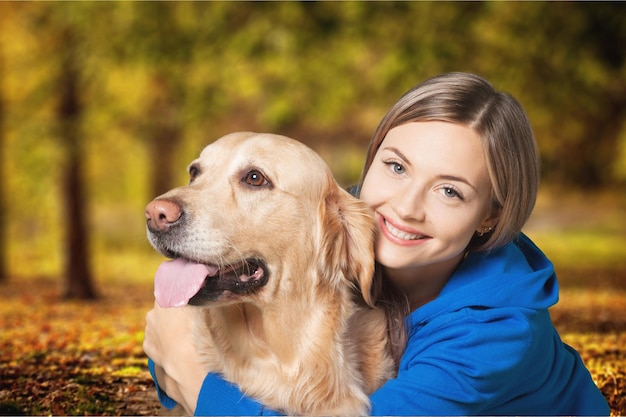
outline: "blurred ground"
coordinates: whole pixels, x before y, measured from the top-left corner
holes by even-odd
[[[57,303],[58,287],[56,282],[46,280],[39,282],[12,282],[3,288],[0,297],[0,326],[3,330],[0,339],[0,415],[154,415],[158,413],[158,404],[151,380],[146,368],[146,359],[141,348],[145,313],[152,304],[150,290],[136,284],[116,289],[107,289],[103,301],[91,303]],[[572,288],[563,288],[561,301],[552,311],[552,315],[564,341],[579,351],[596,382],[610,403],[613,415],[626,415],[626,297],[623,290]],[[613,277],[594,274],[594,282],[613,281]]]
[[[157,415],[158,403],[142,348],[145,314],[152,305],[151,288],[135,284],[113,288],[102,288],[103,299],[97,302],[58,302],[59,283],[46,279],[25,282],[13,281],[2,287],[0,294],[0,405],[0,415]]]

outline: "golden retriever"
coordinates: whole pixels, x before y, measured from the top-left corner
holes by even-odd
[[[320,156],[302,143],[283,136],[238,132],[223,137],[206,147],[189,168],[190,184],[170,191],[149,203],[146,209],[149,241],[163,255],[174,259],[161,265],[155,277],[155,295],[162,308],[186,305],[199,306],[193,337],[203,357],[206,370],[222,374],[225,379],[238,385],[244,393],[272,409],[294,415],[366,415],[369,410],[368,395],[393,375],[393,361],[388,351],[386,320],[382,311],[374,307],[371,291],[374,268],[373,244],[374,232],[373,221],[368,207],[341,188]]]

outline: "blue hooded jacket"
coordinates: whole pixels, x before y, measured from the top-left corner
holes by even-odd
[[[610,411],[606,401],[592,380],[578,353],[561,341],[551,321],[548,309],[558,301],[558,285],[552,264],[526,236],[521,235],[516,241],[491,252],[470,253],[457,269],[437,298],[415,310],[407,319],[410,331],[407,346],[401,360],[397,377],[389,381],[370,396],[373,415],[609,415]],[[195,415],[276,415],[276,411],[266,409],[216,374],[209,374],[202,385]],[[162,402],[167,406],[172,401],[159,390]]]

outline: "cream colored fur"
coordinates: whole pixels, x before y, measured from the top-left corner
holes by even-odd
[[[186,217],[172,250],[185,257],[204,263],[228,265],[249,257],[263,258],[269,277],[266,285],[247,294],[224,293],[219,299],[197,309],[194,338],[203,357],[206,371],[220,372],[226,380],[236,383],[245,394],[256,399],[269,408],[293,415],[366,415],[369,410],[368,395],[393,375],[393,362],[387,350],[387,330],[383,311],[374,308],[370,294],[374,265],[373,248],[374,228],[369,208],[337,185],[329,168],[317,154],[299,142],[282,136],[241,132],[228,135],[206,147],[193,165],[200,172],[190,185],[175,189],[157,198],[174,201],[181,206]],[[267,186],[251,186],[243,180],[254,169],[268,180]]]

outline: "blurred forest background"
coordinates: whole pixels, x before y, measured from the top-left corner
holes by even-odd
[[[63,293],[69,297],[92,297],[98,293],[93,282],[103,278],[146,279],[141,258],[153,256],[144,238],[143,206],[155,196],[186,181],[185,167],[208,142],[235,130],[267,131],[289,135],[307,143],[323,155],[343,185],[357,180],[368,140],[387,108],[412,85],[437,73],[454,70],[476,72],[517,97],[527,109],[540,144],[545,184],[554,185],[562,196],[574,190],[611,189],[618,196],[626,187],[626,4],[596,2],[280,2],[0,2],[0,144],[1,177],[0,276],[4,280],[22,276],[64,276],[68,281]]]
[[[562,288],[562,304],[552,314],[566,341],[580,350],[597,383],[611,403],[613,415],[625,415],[626,264],[626,2],[15,2],[1,1],[0,6],[0,328],[0,414],[153,414],[155,397],[137,399],[137,408],[127,408],[133,392],[153,392],[141,346],[144,314],[152,302],[152,276],[161,260],[145,239],[144,207],[152,198],[187,181],[186,166],[206,144],[227,133],[242,130],[280,133],[299,139],[321,153],[342,185],[350,185],[358,179],[369,139],[386,110],[409,88],[428,77],[447,71],[473,71],[518,98],[528,112],[539,143],[543,166],[543,184],[537,209],[526,230],[556,264]],[[99,299],[100,303],[83,303],[84,299]]]

